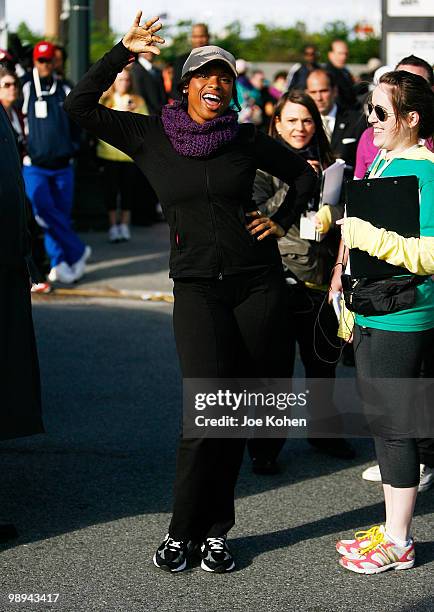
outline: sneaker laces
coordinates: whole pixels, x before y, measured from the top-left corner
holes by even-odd
[[[375,549],[379,545],[385,542],[385,534],[381,531],[377,530],[374,534],[371,539],[371,541],[366,547],[360,548],[359,547],[358,553],[363,556]]]
[[[183,545],[183,541],[176,541],[170,537],[169,536],[168,542],[167,540],[166,546],[171,549],[181,550],[179,549],[181,549]]]
[[[370,539],[374,538],[380,530],[381,526],[380,525],[376,525],[367,530],[361,530],[356,532],[355,535],[355,539],[359,541],[361,540]]]
[[[216,550],[222,551],[224,550],[224,546],[225,538],[221,537],[209,537],[211,538],[207,538],[207,543],[208,543],[211,550]]]

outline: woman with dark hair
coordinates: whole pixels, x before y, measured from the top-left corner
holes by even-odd
[[[333,307],[326,303],[327,290],[331,272],[337,255],[338,236],[333,227],[334,221],[342,216],[342,206],[326,206],[320,208],[316,216],[318,227],[326,237],[320,242],[300,238],[300,218],[295,220],[285,236],[279,239],[278,245],[287,279],[288,307],[287,315],[291,328],[291,354],[288,370],[292,376],[295,359],[295,346],[298,342],[306,377],[314,379],[330,379],[329,398],[333,395],[333,382],[341,348],[336,338],[338,323]],[[317,172],[317,193],[308,206],[313,210],[317,209],[322,171],[334,162],[333,157],[316,104],[310,96],[298,90],[291,90],[282,96],[276,106],[271,120],[269,134],[287,149],[303,157]],[[254,200],[259,209],[268,215],[275,215],[288,193],[288,186],[279,179],[259,169],[254,184]],[[286,440],[270,439],[256,442],[254,449],[248,444],[253,463],[253,470],[257,473],[268,473],[277,471],[276,456]],[[333,456],[349,459],[354,456],[353,450],[344,439],[332,438],[309,438],[309,442],[319,450]],[[336,416],[336,409],[330,401],[327,411],[325,402],[321,401],[323,415]],[[320,393],[324,395],[324,381]]]
[[[323,128],[320,114],[314,101],[309,95],[300,90],[291,90],[284,94],[279,100],[275,107],[269,131],[270,136],[276,139],[282,136],[282,130],[285,126],[285,120],[294,127],[291,131],[291,135],[286,138],[282,138],[286,144],[294,149],[309,161],[316,161],[312,164],[316,171],[322,166],[325,168],[330,165],[335,161],[327,138]],[[297,129],[297,117],[292,115],[294,111],[302,111],[302,109],[295,109],[292,105],[304,106],[306,110],[301,129]],[[311,152],[307,158],[305,152],[308,147]],[[292,119],[286,116],[291,115]]]
[[[418,275],[413,304],[389,313],[365,316],[356,313],[354,332],[354,346],[357,375],[362,389],[368,387],[371,379],[415,379],[419,377],[422,361],[432,348],[434,340],[434,283],[430,275],[434,274],[434,154],[418,141],[431,137],[434,131],[434,93],[425,79],[420,76],[403,71],[393,71],[382,76],[369,104],[369,123],[374,127],[374,143],[380,150],[370,168],[369,178],[416,176],[418,181],[420,208],[420,237],[407,238],[352,216],[341,221],[343,242],[348,249],[359,249],[378,259],[402,267],[402,274]],[[340,565],[354,572],[368,574],[378,573],[390,569],[405,569],[413,567],[415,560],[414,544],[410,531],[420,476],[418,447],[415,439],[411,437],[415,420],[413,387],[404,381],[394,380],[392,384],[382,384],[381,410],[385,416],[385,428],[375,432],[375,447],[383,484],[386,518],[384,525],[377,525],[366,531],[356,533],[355,539],[338,541],[337,550],[341,554]],[[332,283],[335,289],[342,286],[337,271]]]
[[[251,126],[239,126],[236,112],[228,108],[234,96],[235,61],[232,55],[219,47],[209,46],[194,49],[183,66],[182,101],[163,108],[162,117],[115,111],[98,104],[99,98],[134,54],[149,51],[157,54],[164,40],[156,35],[161,26],[154,17],[140,27],[140,11],[131,29],[115,47],[95,64],[72,91],[65,103],[66,110],[80,125],[132,157],[157,193],[170,228],[170,275],[174,280],[174,332],[183,376],[189,378],[284,377],[287,371],[287,354],[284,281],[276,238],[282,236],[307,204],[315,184],[314,173],[306,162]],[[200,438],[188,439],[182,437],[179,444],[172,520],[166,537],[154,555],[154,565],[167,571],[178,572],[186,568],[192,551],[200,544],[201,567],[208,572],[228,572],[236,565],[226,543],[226,534],[234,523],[234,490],[245,446],[245,439]],[[258,166],[293,186],[279,211],[271,218],[258,212],[252,201],[253,182]]]

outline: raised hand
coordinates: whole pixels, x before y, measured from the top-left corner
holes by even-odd
[[[140,26],[140,22],[142,15],[142,11],[138,11],[131,28],[123,38],[122,42],[127,49],[133,53],[151,52],[157,55],[160,55],[160,50],[155,44],[164,44],[165,40],[156,34],[161,28],[163,24],[159,23],[156,23],[160,18],[157,16],[150,19]]]

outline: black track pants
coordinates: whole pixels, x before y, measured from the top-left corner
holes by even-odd
[[[227,277],[222,280],[206,279],[176,279],[174,285],[174,327],[176,344],[183,376],[191,378],[276,377],[287,377],[288,365],[291,361],[288,331],[285,283],[281,268]],[[173,515],[169,531],[171,536],[178,540],[200,540],[206,537],[217,537],[227,533],[234,524],[234,489],[242,460],[245,443],[244,439],[182,439],[179,444],[175,482]]]

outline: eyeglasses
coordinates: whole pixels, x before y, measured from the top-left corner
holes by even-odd
[[[374,105],[371,103],[367,103],[367,106],[369,115],[371,115],[374,110],[376,116],[380,122],[385,122],[391,115],[393,111],[389,111],[383,107],[379,105]]]
[[[0,88],[5,88],[7,89],[11,87],[15,87],[16,89],[17,85],[16,82],[5,82],[0,84]]]
[[[52,59],[44,58],[46,57],[42,57],[35,60],[39,63],[44,64],[48,63],[52,63]]]

